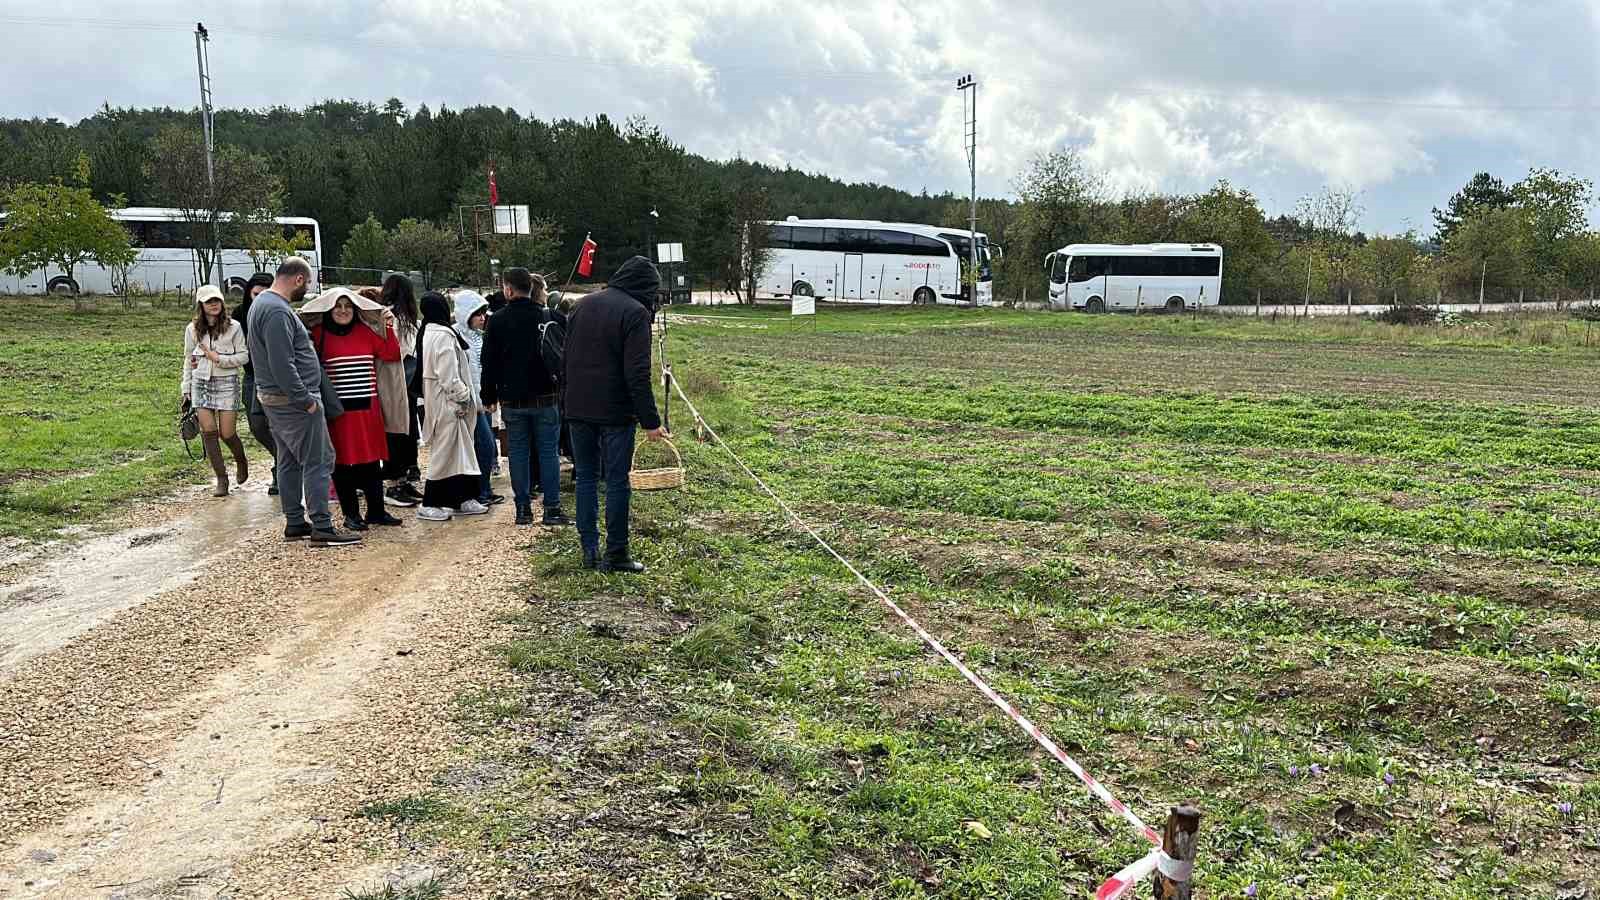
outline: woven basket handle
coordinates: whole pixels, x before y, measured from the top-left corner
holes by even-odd
[[[683,464],[681,455],[670,438],[663,438],[658,442],[664,444],[675,459],[677,468],[682,468]],[[640,450],[651,441],[647,440],[638,442],[637,441],[633,456],[633,460],[636,465]]]

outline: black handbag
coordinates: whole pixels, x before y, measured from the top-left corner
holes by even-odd
[[[195,440],[199,435],[200,429],[197,413],[193,407],[189,398],[186,396],[181,398],[177,415],[176,428],[177,433],[184,445],[186,453],[191,460],[198,458],[190,446],[190,442]]]

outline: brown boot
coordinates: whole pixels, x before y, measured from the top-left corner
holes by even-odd
[[[242,484],[249,479],[249,468],[244,445],[240,437],[236,434],[224,440],[231,452],[235,463],[235,483]]]
[[[216,497],[226,497],[229,493],[229,484],[227,472],[221,449],[221,443],[217,432],[206,432],[201,435],[206,456],[211,465],[215,475],[216,484],[212,494]]]

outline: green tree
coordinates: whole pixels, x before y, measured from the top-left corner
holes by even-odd
[[[1533,260],[1530,250],[1535,238],[1526,212],[1518,207],[1506,208],[1483,208],[1465,219],[1454,231],[1444,250],[1449,264],[1445,282],[1458,291],[1475,297],[1480,287],[1515,288],[1526,283],[1533,271]]]
[[[1486,172],[1479,172],[1474,175],[1463,188],[1451,197],[1443,211],[1436,207],[1432,210],[1437,228],[1437,239],[1441,244],[1447,241],[1464,220],[1482,209],[1502,209],[1513,205],[1515,198],[1502,181]]]
[[[0,205],[6,209],[5,227],[0,229],[0,269],[20,277],[36,270],[53,266],[75,284],[75,267],[90,260],[109,268],[126,268],[137,254],[130,244],[128,232],[97,202],[88,187],[69,187],[58,182],[53,184],[26,183],[14,186],[0,196]]]
[[[425,288],[430,288],[442,277],[459,271],[467,264],[468,253],[454,232],[429,223],[408,218],[400,221],[390,235],[387,256],[399,267],[421,274]]]
[[[280,180],[272,173],[267,159],[235,147],[216,146],[214,154],[214,179],[208,176],[204,141],[199,133],[181,126],[170,126],[154,139],[148,171],[155,200],[178,210],[191,236],[197,284],[211,282],[216,248],[242,236],[240,232],[251,224],[268,221],[282,205]]]
[[[1224,248],[1222,298],[1238,303],[1253,298],[1261,273],[1280,256],[1279,248],[1267,228],[1265,215],[1257,200],[1249,190],[1235,188],[1226,180],[1219,180],[1210,190],[1191,199],[1177,230],[1178,239],[1185,242],[1216,243]]]
[[[369,212],[366,220],[353,228],[343,244],[340,255],[340,265],[345,268],[379,270],[384,269],[389,246],[390,236],[380,221]]]
[[[763,188],[749,183],[738,186],[731,201],[732,220],[722,239],[738,246],[732,254],[734,265],[730,280],[736,296],[741,302],[754,304],[757,283],[770,264],[772,254],[768,229],[761,224],[773,217],[771,198]]]
[[[1035,156],[1013,185],[1019,199],[1019,207],[1002,265],[1003,280],[1011,284],[1040,279],[1042,262],[1047,254],[1068,243],[1106,240],[1110,217],[1106,208],[1106,191],[1103,176],[1088,167],[1076,150],[1071,147]]]
[[[1355,267],[1363,275],[1379,299],[1402,304],[1413,302],[1412,289],[1413,275],[1421,255],[1415,234],[1409,231],[1400,236],[1381,236],[1371,239],[1355,252]]]
[[[1530,240],[1526,247],[1531,279],[1545,293],[1555,292],[1568,284],[1575,275],[1571,263],[1587,233],[1588,212],[1593,203],[1593,186],[1590,180],[1562,174],[1555,169],[1536,168],[1510,189],[1523,213]]]

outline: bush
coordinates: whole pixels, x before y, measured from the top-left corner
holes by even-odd
[[[1426,325],[1436,323],[1440,317],[1440,312],[1437,308],[1421,305],[1401,305],[1390,307],[1377,315],[1377,320],[1388,324],[1405,325]]]

